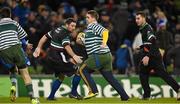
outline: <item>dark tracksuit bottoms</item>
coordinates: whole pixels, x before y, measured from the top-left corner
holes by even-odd
[[[160,77],[169,85],[170,85],[177,93],[180,87],[176,81],[166,72],[163,62],[160,55],[157,55],[156,58],[150,58],[148,66],[144,66],[142,62],[140,62],[140,72],[139,77],[140,75],[140,80],[142,87],[144,91],[143,98],[147,98],[150,97],[151,91],[149,84],[149,80],[150,72],[151,69],[154,69],[155,73],[156,74]]]

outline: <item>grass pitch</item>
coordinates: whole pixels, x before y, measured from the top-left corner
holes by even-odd
[[[160,98],[149,100],[140,100],[136,98],[132,98],[128,101],[122,101],[118,98],[95,98],[84,100],[79,100],[67,98],[59,98],[55,101],[49,101],[44,98],[40,98],[40,100],[41,104],[124,104],[128,103],[133,104],[180,104],[180,101],[176,101],[176,99],[174,98]],[[21,97],[17,98],[15,102],[11,102],[9,98],[5,97],[0,97],[0,104],[30,104],[30,102],[29,98],[23,97]]]

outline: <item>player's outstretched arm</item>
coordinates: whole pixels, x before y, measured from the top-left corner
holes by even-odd
[[[82,57],[75,54],[70,46],[71,45],[67,45],[64,47],[68,54],[75,60],[77,64],[81,64],[83,62],[81,58],[82,58]]]
[[[37,47],[34,52],[33,55],[34,57],[38,57],[40,54],[42,48],[44,44],[48,39],[45,34],[40,40]]]

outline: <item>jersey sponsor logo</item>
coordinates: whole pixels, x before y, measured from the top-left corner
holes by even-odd
[[[57,34],[61,32],[60,31],[56,29],[55,31]]]

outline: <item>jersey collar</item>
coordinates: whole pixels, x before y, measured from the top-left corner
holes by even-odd
[[[60,26],[69,34],[71,34],[71,33],[67,28],[67,27],[63,25],[64,26]]]
[[[1,19],[0,20],[1,21],[12,20],[11,18],[3,18]]]
[[[95,21],[89,24],[88,25],[87,27],[91,26],[93,24],[97,24],[99,22]]]
[[[140,30],[142,30],[148,23],[147,22],[145,23],[141,26],[140,25]]]
[[[63,25],[62,27],[65,31],[70,32],[67,28],[67,27]]]

